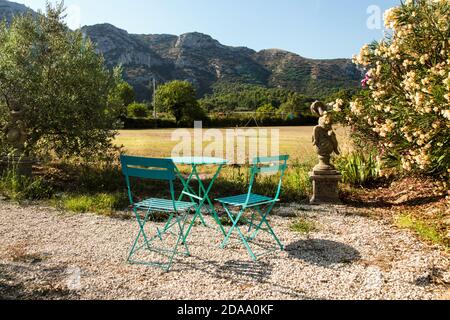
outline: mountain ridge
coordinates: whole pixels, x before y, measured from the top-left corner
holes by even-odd
[[[102,53],[110,66],[121,64],[124,69],[124,76],[137,90],[139,99],[144,99],[150,95],[147,85],[154,77],[159,83],[177,79],[192,81],[201,94],[210,93],[216,83],[224,82],[228,83],[232,82],[284,88],[313,96],[319,96],[340,89],[357,87],[362,76],[361,71],[357,69],[350,59],[341,58],[333,59],[310,59],[282,49],[273,48],[256,51],[247,47],[236,47],[224,45],[209,35],[198,32],[185,33],[179,36],[167,34],[132,34],[108,23],[82,27],[81,31],[97,45],[98,51]],[[121,43],[125,36],[127,44]],[[316,90],[320,86],[320,91]]]
[[[95,43],[98,52],[102,54],[108,67],[122,66],[124,79],[135,88],[138,100],[150,100],[152,92],[148,85],[154,78],[159,83],[175,80],[188,80],[195,85],[200,96],[211,93],[216,84],[225,83],[236,83],[288,89],[315,97],[320,97],[340,89],[357,88],[363,73],[348,59],[310,59],[282,49],[273,48],[256,51],[243,45],[237,47],[224,45],[209,35],[198,32],[191,32],[180,35],[162,34],[132,34],[109,23],[81,27],[81,32]],[[26,12],[35,12],[23,5],[8,1],[0,0],[0,19],[5,17],[8,23],[15,14],[22,14]]]
[[[11,23],[13,17],[18,14],[23,14],[27,13],[36,14],[33,10],[22,4],[4,0],[0,0],[0,20],[5,19],[8,24]]]

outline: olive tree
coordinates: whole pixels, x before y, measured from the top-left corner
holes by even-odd
[[[60,157],[76,157],[88,158],[110,150],[118,123],[116,114],[108,102],[111,91],[116,87],[119,81],[119,73],[108,71],[101,56],[97,54],[94,45],[78,31],[71,31],[64,22],[64,9],[61,3],[53,7],[47,4],[46,13],[36,16],[29,15],[17,16],[9,26],[4,22],[0,24],[0,125],[4,125],[8,120],[9,111],[19,107],[23,112],[23,125],[26,130],[25,152],[36,156],[51,154]],[[4,129],[1,138],[4,142]]]

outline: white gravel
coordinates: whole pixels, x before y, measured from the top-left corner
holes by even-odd
[[[387,222],[356,215],[354,210],[344,207],[314,207],[297,205],[278,209],[278,215],[271,218],[275,230],[286,247],[285,251],[271,254],[257,262],[252,262],[243,246],[234,238],[228,249],[219,249],[221,234],[216,230],[198,226],[194,228],[188,242],[192,257],[178,257],[172,270],[167,273],[155,268],[129,265],[125,261],[138,227],[135,221],[84,214],[77,215],[58,212],[51,208],[36,206],[22,207],[0,201],[0,298],[43,299],[302,299],[441,299],[448,291],[449,259],[442,248],[432,247],[417,240],[413,234],[393,227]],[[306,236],[290,231],[290,226],[299,216],[315,221],[318,229]],[[263,243],[270,239],[263,236]]]

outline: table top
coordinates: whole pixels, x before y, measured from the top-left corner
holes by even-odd
[[[225,159],[212,157],[175,157],[170,159],[176,164],[185,165],[224,165],[228,163],[229,161]]]

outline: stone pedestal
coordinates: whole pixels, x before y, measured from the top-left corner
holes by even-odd
[[[12,156],[10,157],[6,157],[0,158],[0,172],[3,172],[8,169],[12,169],[16,170],[17,174],[22,176],[31,177],[32,173],[32,167],[35,162],[34,160],[29,158],[23,157]]]
[[[317,170],[316,168],[310,173],[310,177],[313,183],[313,195],[310,201],[311,204],[340,204],[338,184],[342,179],[342,175],[336,170]]]

